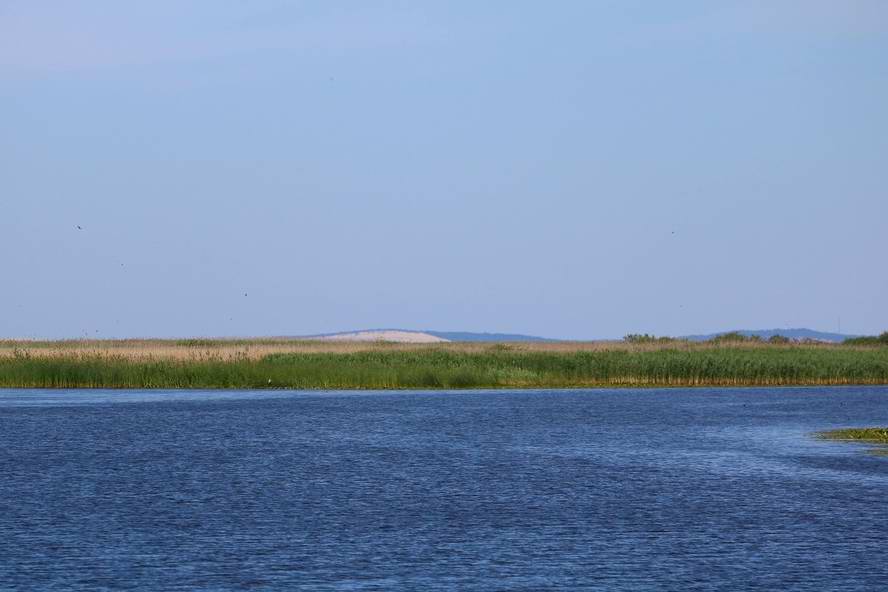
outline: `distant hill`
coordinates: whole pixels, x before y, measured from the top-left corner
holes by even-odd
[[[758,336],[764,340],[766,340],[775,335],[781,335],[790,339],[801,340],[807,339],[832,342],[841,342],[848,338],[857,336],[828,332],[824,332],[803,328],[794,328],[790,329],[743,330],[735,331],[745,336]],[[710,340],[716,337],[733,331],[724,332],[702,335],[694,335],[686,336],[683,338],[693,341],[705,341]]]
[[[425,333],[451,341],[488,342],[532,342],[557,341],[557,340],[535,336],[519,334],[462,332],[423,331]]]
[[[427,343],[457,341],[480,342],[512,342],[525,341],[529,342],[554,341],[550,339],[534,336],[515,334],[472,332],[458,332],[424,331],[397,329],[370,329],[362,330],[306,336],[307,339],[314,339],[344,341],[379,341]]]
[[[331,341],[374,342],[415,343],[442,343],[448,341],[447,340],[425,332],[400,330],[394,329],[387,329],[385,330],[365,330],[314,336],[308,337],[308,339],[313,339]]]

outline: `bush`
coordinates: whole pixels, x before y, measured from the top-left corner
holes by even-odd
[[[176,345],[186,347],[212,347],[217,345],[220,343],[217,341],[208,339],[191,338],[187,339],[181,339],[176,341]]]
[[[634,344],[663,343],[668,343],[676,340],[671,337],[659,336],[644,334],[628,334],[622,339],[626,342]]]
[[[711,339],[712,342],[717,343],[743,343],[753,341],[753,339],[735,331],[730,332],[719,335]],[[755,341],[760,341],[760,337],[759,339]]]

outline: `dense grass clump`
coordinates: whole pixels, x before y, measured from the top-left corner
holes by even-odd
[[[76,388],[248,388],[353,389],[553,387],[614,386],[694,386],[888,384],[888,349],[801,347],[778,347],[761,344],[753,346],[737,346],[638,350],[564,351],[528,351],[492,347],[481,350],[430,348],[409,350],[385,349],[347,353],[278,353],[259,357],[215,358],[211,356],[182,359],[147,359],[110,355],[17,355],[0,358],[0,387]]]

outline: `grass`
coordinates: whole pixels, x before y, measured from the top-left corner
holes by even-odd
[[[888,384],[888,348],[752,343],[692,344],[684,341],[628,343],[624,342],[515,344],[463,343],[433,344],[377,344],[264,339],[260,340],[105,341],[61,342],[0,342],[0,387],[69,388],[295,388],[301,389],[542,388],[608,386],[743,386]]]
[[[853,441],[876,444],[888,444],[888,428],[884,427],[871,427],[867,428],[850,428],[834,430],[820,433],[818,435],[825,439],[845,441]]]

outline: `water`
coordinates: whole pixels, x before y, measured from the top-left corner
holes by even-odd
[[[31,590],[393,590],[666,590],[878,590],[888,588],[888,457],[868,453],[866,446],[812,440],[811,431],[844,426],[888,424],[888,388],[822,388],[814,389],[632,390],[383,393],[0,391],[0,589]]]

